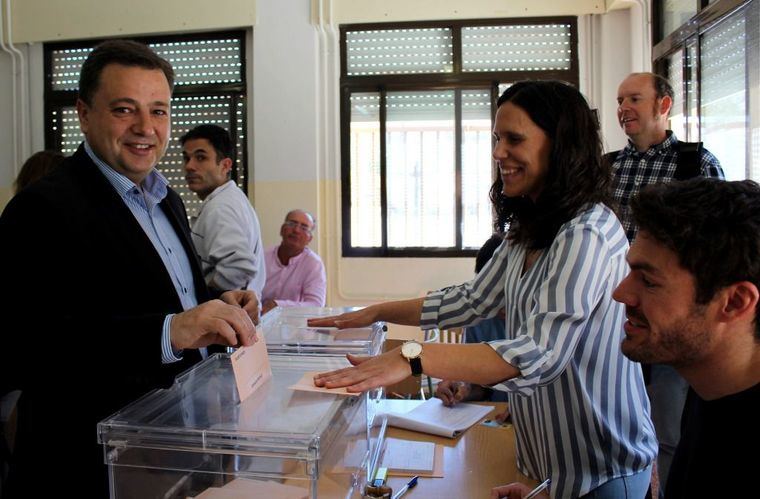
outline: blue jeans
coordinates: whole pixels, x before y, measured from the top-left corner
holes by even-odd
[[[651,478],[652,467],[651,465],[645,469],[632,475],[622,477],[614,479],[603,484],[582,497],[582,499],[643,499],[645,496],[649,487]]]

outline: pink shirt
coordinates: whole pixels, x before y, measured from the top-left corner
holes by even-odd
[[[266,273],[266,282],[262,294],[262,303],[269,299],[275,300],[280,307],[309,306],[324,307],[326,298],[326,275],[324,266],[319,256],[307,247],[302,253],[290,259],[287,266],[282,264],[277,255],[279,245],[269,248],[265,251]]]

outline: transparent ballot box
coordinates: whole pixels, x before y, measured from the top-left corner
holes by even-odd
[[[261,324],[268,351],[273,354],[279,354],[343,356],[348,353],[359,355],[376,355],[381,353],[386,334],[386,326],[381,322],[377,322],[368,327],[337,330],[333,328],[311,328],[307,326],[307,318],[330,316],[354,310],[354,308],[307,307],[277,307],[262,316]]]
[[[292,390],[288,388],[310,371],[327,371],[348,365],[344,359],[322,356],[270,356],[272,378],[241,403],[238,396],[230,359],[227,354],[216,354],[178,377],[172,387],[153,391],[98,424],[98,438],[104,449],[112,498],[224,498],[235,497],[258,498],[361,498],[373,460],[368,443],[382,441],[379,428],[371,425],[376,401],[368,405],[369,395],[348,396]]]

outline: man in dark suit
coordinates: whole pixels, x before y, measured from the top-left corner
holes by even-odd
[[[0,390],[22,389],[18,407],[18,429],[6,497],[28,496],[68,490],[83,498],[107,494],[103,450],[97,442],[96,423],[152,389],[170,384],[175,376],[201,359],[207,345],[249,345],[255,340],[254,321],[258,321],[258,302],[251,291],[230,291],[211,301],[193,248],[183,203],[155,167],[166,149],[170,134],[170,101],[173,84],[173,68],[143,44],[125,41],[104,42],[93,51],[82,67],[77,111],[86,140],[59,170],[15,196],[0,217],[0,259],[5,267],[0,294],[0,315],[5,326],[0,337]]]

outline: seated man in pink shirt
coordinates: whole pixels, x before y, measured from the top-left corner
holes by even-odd
[[[266,273],[266,282],[262,294],[262,312],[266,313],[276,306],[286,307],[305,306],[324,307],[326,297],[326,275],[324,266],[319,256],[306,246],[311,242],[315,223],[313,216],[305,211],[296,209],[288,213],[280,231],[282,241],[280,245],[269,248],[265,251]]]

